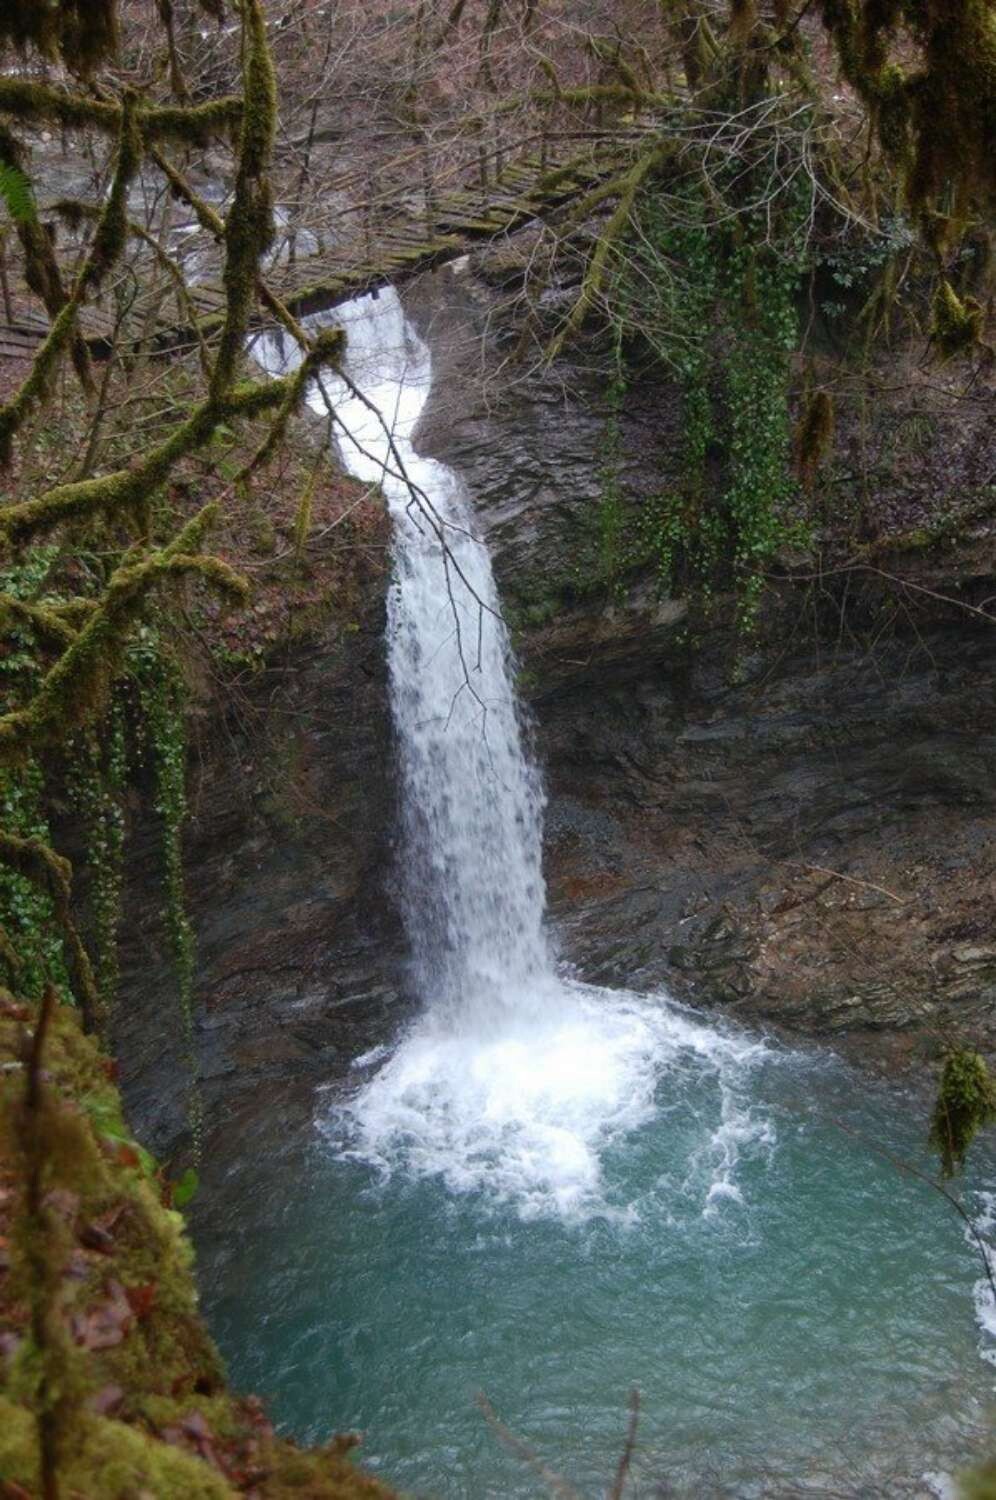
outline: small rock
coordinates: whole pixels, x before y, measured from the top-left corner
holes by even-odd
[[[953,949],[953,956],[957,962],[965,964],[973,964],[989,962],[996,962],[996,947],[990,946],[978,946],[964,945]]]

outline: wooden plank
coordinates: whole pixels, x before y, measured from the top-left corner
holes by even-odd
[[[447,228],[479,234],[492,234],[497,235],[507,228],[506,224],[492,220],[460,217],[448,217],[440,221],[441,225]]]
[[[200,307],[215,309],[225,304],[225,294],[221,288],[212,284],[205,283],[194,285],[188,289],[188,296],[193,305]]]
[[[106,342],[113,338],[115,329],[114,320],[101,310],[88,305],[82,309],[80,316],[80,328],[87,339],[99,339]]]
[[[26,330],[16,324],[1,324],[0,329],[0,337],[6,343],[31,348],[37,348],[47,333],[47,327],[40,327],[36,329]]]
[[[531,216],[533,212],[533,205],[522,197],[511,194],[496,193],[491,196],[489,203],[489,210],[500,210],[515,214],[526,214]]]
[[[266,279],[298,317],[333,306],[374,287],[406,277],[460,255],[482,241],[511,234],[546,211],[558,208],[620,168],[626,156],[622,152],[595,154],[587,162],[571,161],[569,174],[547,190],[540,185],[566,167],[568,158],[528,156],[507,165],[494,185],[457,187],[442,195],[432,212],[432,230],[419,215],[404,211],[378,226],[357,227],[349,239],[288,266],[282,263],[265,271]],[[214,332],[222,324],[224,293],[216,280],[190,288],[188,296],[201,333]],[[157,319],[156,337],[165,345],[193,339],[195,330]],[[98,339],[110,332],[110,320],[100,315],[91,319],[89,337]],[[253,318],[253,327],[260,327],[273,320],[260,311]]]

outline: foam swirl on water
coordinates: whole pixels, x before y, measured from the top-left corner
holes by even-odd
[[[347,1125],[345,1154],[359,1156],[385,1172],[400,1169],[419,1176],[439,1175],[453,1192],[479,1191],[495,1204],[512,1203],[524,1219],[552,1212],[564,1217],[633,1218],[633,1205],[612,1203],[601,1168],[603,1151],[653,1118],[661,1077],[671,1072],[706,1074],[712,1082],[720,1122],[698,1152],[703,1209],[715,1213],[719,1200],[739,1198],[733,1177],[743,1144],[769,1141],[768,1126],[749,1111],[741,1095],[752,1064],[765,1055],[765,1047],[725,1036],[697,1023],[659,999],[556,981],[548,1018],[508,1025],[487,1035],[440,1029],[429,1015],[414,1028],[388,1062],[367,1083],[331,1126],[336,1140]]]

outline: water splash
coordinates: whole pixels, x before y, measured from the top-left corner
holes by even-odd
[[[346,1107],[347,1139],[343,1154],[367,1161],[385,1174],[401,1166],[416,1176],[439,1176],[453,1192],[481,1192],[493,1205],[512,1204],[523,1219],[551,1213],[571,1219],[595,1217],[634,1222],[634,1204],[615,1201],[603,1173],[603,1156],[611,1145],[638,1130],[657,1114],[657,1091],[668,1074],[677,1094],[691,1075],[709,1088],[702,1115],[716,1120],[690,1164],[685,1191],[698,1197],[707,1216],[716,1212],[719,1198],[737,1199],[733,1177],[743,1149],[770,1145],[769,1127],[746,1103],[744,1090],[753,1066],[768,1054],[764,1045],[726,1036],[691,1019],[676,1008],[640,995],[554,981],[550,1016],[481,1031],[440,1027],[430,1012],[403,1041],[392,1057]],[[343,1114],[325,1123],[329,1138],[341,1141]]]

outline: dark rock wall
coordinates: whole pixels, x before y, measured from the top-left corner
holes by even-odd
[[[231,1112],[241,1095],[283,1094],[289,1083],[306,1086],[341,1071],[355,1054],[377,1043],[391,1027],[400,994],[402,947],[390,892],[393,816],[392,750],[383,654],[383,587],[371,601],[356,631],[330,623],[323,639],[289,648],[260,675],[225,693],[195,727],[186,858],[189,909],[197,937],[196,1040],[208,1126]],[[159,832],[152,817],[139,823],[131,843],[124,951],[123,1003],[117,1025],[117,1055],[122,1059],[122,1086],[131,1113],[151,1143],[165,1150],[185,1128],[188,1067],[161,906]]]

